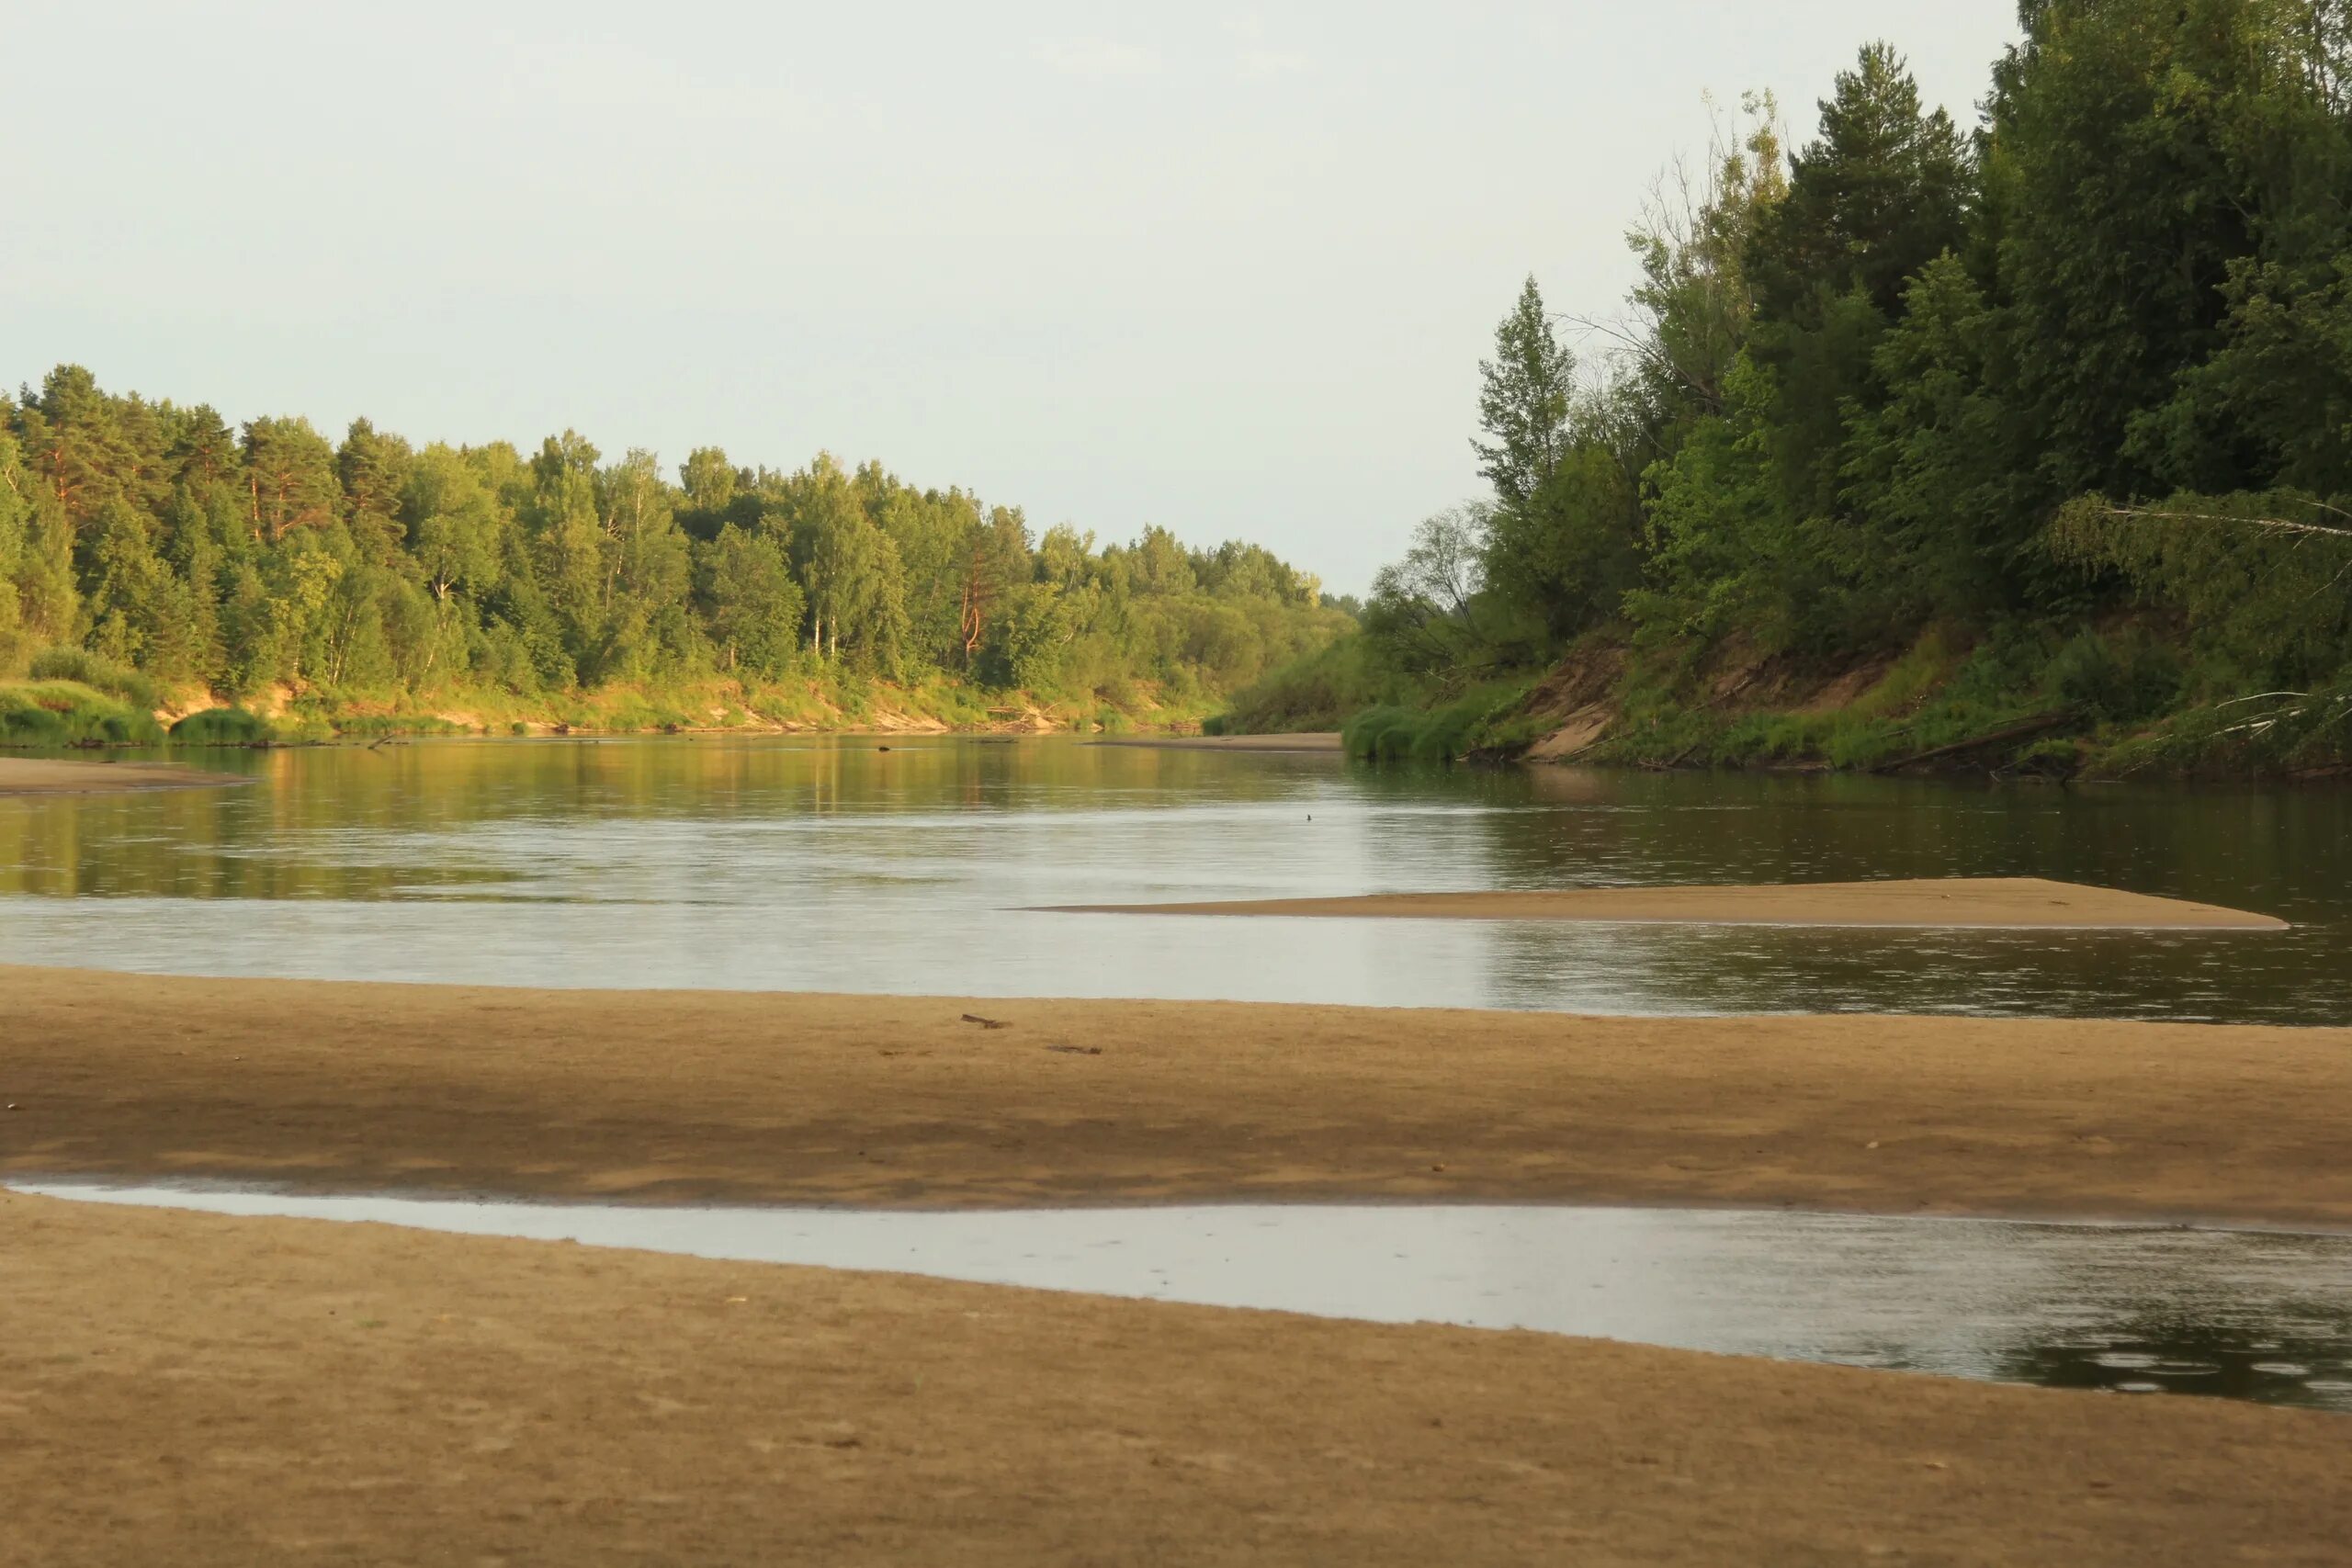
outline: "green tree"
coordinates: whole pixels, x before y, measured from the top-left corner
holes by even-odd
[[[549,436],[531,463],[532,488],[526,524],[534,547],[537,585],[560,632],[570,686],[591,681],[604,650],[605,584],[604,535],[596,489],[597,449],[569,429],[560,437]]]
[[[248,422],[243,427],[243,457],[253,525],[258,536],[272,544],[282,542],[293,530],[321,527],[337,519],[342,499],[334,450],[304,418],[267,418]]]
[[[1526,505],[1550,476],[1565,454],[1576,367],[1573,355],[1556,342],[1536,282],[1531,275],[1525,281],[1513,309],[1497,327],[1495,358],[1481,361],[1480,424],[1487,438],[1472,442],[1481,462],[1480,473],[1493,485],[1499,504],[1507,510]]]
[[[1838,74],[1832,96],[1819,102],[1820,133],[1791,159],[1785,197],[1762,211],[1748,240],[1745,266],[1761,315],[1811,325],[1826,300],[1859,292],[1883,316],[1896,313],[1907,281],[1937,255],[1966,244],[1965,207],[1971,176],[1967,152],[1948,114],[1923,111],[1916,81],[1893,46],[1879,41],[1861,49],[1855,69]]]
[[[781,546],[773,535],[744,530],[730,523],[723,525],[716,539],[697,551],[696,584],[698,600],[723,670],[763,679],[775,679],[793,659],[805,613],[803,596]]]
[[[397,559],[403,530],[399,518],[413,454],[406,441],[377,431],[371,421],[354,419],[335,458],[338,481],[343,491],[345,524],[365,558],[374,563],[388,564]]]

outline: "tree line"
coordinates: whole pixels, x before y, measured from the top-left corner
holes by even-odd
[[[1927,626],[1950,626],[2022,682],[2062,657],[2114,713],[2256,695],[2246,724],[2352,730],[2352,0],[2024,0],[2020,40],[1998,61],[1972,131],[1929,107],[1893,47],[1870,44],[1821,103],[1818,135],[1789,152],[1770,99],[1748,99],[1694,175],[1664,179],[1630,233],[1640,277],[1614,314],[1556,315],[1529,279],[1483,365],[1476,451],[1491,496],[1426,521],[1365,605],[1365,643],[1384,669],[1445,680],[1546,662],[1581,638],[1606,637],[1661,667],[1690,668],[1726,645],[1801,660],[1905,646]]]
[[[977,686],[1121,703],[1199,700],[1321,645],[1353,623],[1308,577],[1251,543],[1189,549],[1163,527],[1105,547],[1066,524],[1035,534],[1019,508],[986,504],[967,490],[916,489],[872,462],[852,470],[827,455],[795,472],[740,466],[718,447],[694,449],[672,478],[647,450],[609,460],[576,432],[549,437],[528,455],[505,443],[415,446],[359,418],[334,443],[301,418],[257,418],[233,427],[213,409],[107,393],[85,368],[64,365],[0,406],[0,673],[22,669],[44,648],[81,649],[164,682],[236,697],[277,684],[311,694],[423,696],[479,687],[533,694],[732,679],[749,687],[798,676],[911,682],[943,676]]]

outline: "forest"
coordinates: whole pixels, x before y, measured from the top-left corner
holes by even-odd
[[[1223,722],[1234,728],[1315,728],[1355,713],[1351,743],[1365,752],[1510,752],[1571,725],[1583,755],[1650,762],[1882,765],[1928,754],[2032,767],[2336,769],[2352,758],[2352,5],[2344,0],[2029,0],[1969,130],[1927,106],[1896,49],[1870,44],[1821,102],[1818,135],[1790,151],[1771,101],[1747,98],[1702,165],[1662,176],[1629,232],[1639,280],[1614,309],[1558,313],[1531,278],[1500,323],[1482,370],[1476,446],[1488,494],[1424,522],[1366,602],[1361,632],[1242,693]]]
[[[1310,578],[1250,543],[1190,549],[1162,527],[1106,547],[1066,524],[1035,534],[1018,507],[986,504],[964,489],[915,489],[872,462],[852,470],[826,455],[796,472],[740,466],[718,448],[694,449],[671,477],[646,450],[612,459],[569,430],[527,455],[508,444],[416,446],[360,418],[334,443],[300,417],[259,417],[232,427],[215,409],[107,393],[84,367],[62,365],[0,407],[0,672],[50,683],[0,685],[0,738],[48,742],[146,737],[135,710],[256,702],[318,730],[418,723],[447,711],[613,727],[859,721],[878,713],[968,725],[1015,710],[1041,722],[1107,726],[1200,713],[1228,690],[1327,644],[1354,623]],[[244,722],[223,733],[273,733]]]

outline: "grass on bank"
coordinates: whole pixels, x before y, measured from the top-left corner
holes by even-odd
[[[159,692],[153,682],[145,675],[83,649],[60,647],[46,649],[34,657],[28,672],[33,681],[74,682],[118,700],[132,707],[152,714],[159,705]]]
[[[46,679],[0,684],[0,745],[15,748],[59,748],[161,743],[165,735],[151,712],[78,681]]]
[[[1882,769],[1917,763],[2060,776],[2111,777],[2141,773],[2244,775],[2317,773],[2352,770],[2352,677],[2302,690],[2268,690],[2269,677],[2191,656],[2174,626],[2157,617],[2116,618],[2067,627],[2012,624],[1973,636],[1932,627],[1898,657],[1805,672],[1778,666],[1785,680],[1758,686],[1791,693],[1775,707],[1724,695],[1724,654],[1692,647],[1646,650],[1628,660],[1607,694],[1617,717],[1585,760],[1649,767]],[[1339,722],[1347,753],[1361,760],[1424,761],[1516,755],[1551,732],[1556,717],[1529,710],[1540,684],[1533,671],[1495,677],[1457,696],[1382,681],[1369,650],[1351,639],[1275,673],[1235,699],[1216,728],[1232,734]],[[1840,687],[1868,675],[1868,684],[1841,698]],[[1364,698],[1336,716],[1329,704]]]
[[[1525,700],[1540,677],[1524,673],[1489,681],[1441,705],[1422,709],[1385,704],[1357,714],[1341,726],[1342,748],[1350,757],[1363,761],[1442,763],[1479,753],[1515,753],[1538,739],[1542,722],[1524,714]]]

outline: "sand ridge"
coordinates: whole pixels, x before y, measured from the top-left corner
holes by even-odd
[[[2185,900],[2034,877],[1991,877],[1716,886],[1617,886],[1549,890],[1380,894],[1358,897],[1042,907],[1051,912],[1121,914],[1563,920],[1626,923],[1758,924],[1846,927],[2181,931],[2282,931],[2289,923],[2267,915]]]
[[[10,795],[74,795],[242,784],[254,782],[245,775],[210,772],[171,763],[92,761],[67,759],[0,757],[0,797]]]
[[[627,1198],[951,1206],[1196,1200],[1432,1199],[1708,1203],[1887,1212],[2201,1219],[2352,1228],[2352,1030],[1940,1017],[1591,1018],[1541,1013],[1220,1003],[574,990],[200,979],[0,966],[0,1172],[248,1177],[333,1189],[472,1190]]]

